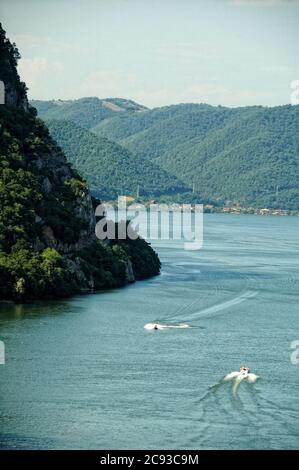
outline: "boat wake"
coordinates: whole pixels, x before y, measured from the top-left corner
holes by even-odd
[[[208,317],[219,313],[227,309],[237,305],[247,300],[256,296],[258,292],[249,290],[231,299],[230,300],[219,303],[212,306],[199,311],[194,312],[189,315],[188,319],[194,319]]]
[[[258,291],[247,290],[247,291],[229,300],[219,303],[207,308],[189,313],[186,319],[186,313],[196,304],[200,302],[200,299],[196,299],[190,303],[181,307],[171,315],[169,315],[163,318],[146,324],[144,328],[148,330],[176,329],[193,328],[205,328],[195,325],[189,325],[189,321],[193,323],[200,319],[209,317],[221,313],[221,312],[248,300],[256,296]],[[185,315],[184,322],[179,322]]]
[[[174,329],[181,329],[192,328],[190,325],[186,324],[181,324],[175,325],[156,323],[146,323],[148,324],[144,325],[144,329],[151,330],[155,330]]]

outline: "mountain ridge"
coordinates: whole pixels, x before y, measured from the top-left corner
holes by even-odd
[[[112,117],[120,112],[126,112],[130,113],[139,112],[148,108],[131,100],[119,98],[110,98],[102,99],[95,97],[85,97],[74,100],[51,100],[47,101],[39,100],[31,100],[30,102],[32,106],[38,109],[40,116],[46,119],[54,119],[61,118],[62,114],[64,120],[71,120],[82,127],[89,128],[97,124],[103,119],[110,117]]]
[[[63,149],[69,161],[89,183],[91,189],[94,195],[103,199],[115,199],[119,195],[129,195],[136,194],[138,188],[141,196],[156,197],[162,194],[173,194],[191,190],[174,176],[170,175],[155,164],[135,155],[117,143],[110,141],[106,138],[97,136],[86,129],[79,126],[72,121],[60,120],[45,120],[52,136]]]
[[[205,200],[214,201],[219,205],[238,204],[247,207],[299,210],[299,191],[298,187],[299,173],[299,105],[285,105],[273,107],[249,106],[234,108],[204,104],[189,103],[144,110],[137,113],[119,113],[101,120],[89,130],[99,136],[104,137],[116,142],[135,155],[157,165],[168,174],[178,178],[189,188],[195,188],[197,203]]]

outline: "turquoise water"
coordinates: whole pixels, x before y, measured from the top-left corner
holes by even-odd
[[[163,263],[162,275],[150,280],[137,283],[126,288],[67,300],[30,305],[0,305],[0,338],[6,345],[6,365],[0,365],[0,447],[28,449],[36,448],[117,449],[141,448],[150,449],[266,449],[299,448],[299,367],[291,364],[291,342],[299,338],[299,250],[298,246],[299,218],[220,215],[204,215],[204,248],[199,251],[184,251],[181,243],[173,241],[152,242]],[[254,384],[242,383],[234,397],[230,383],[220,381],[225,374],[239,368],[244,363],[261,378]],[[170,324],[186,322],[195,328],[146,331],[143,325],[154,320]]]

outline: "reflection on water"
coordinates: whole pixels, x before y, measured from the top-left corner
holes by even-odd
[[[161,448],[213,448],[235,449],[299,448],[299,428],[298,368],[290,363],[290,345],[299,335],[298,294],[299,281],[298,240],[299,219],[249,216],[207,215],[205,219],[204,248],[197,252],[183,251],[180,241],[153,241],[164,264],[161,276],[122,289],[60,301],[22,305],[0,304],[0,338],[6,345],[6,366],[0,366],[0,413],[1,419],[0,444],[1,448]],[[254,385],[243,381],[234,396],[231,382],[223,382],[223,376],[244,364],[261,377]],[[167,328],[156,331],[144,329],[144,325],[158,320],[170,325],[189,324],[194,328]]]

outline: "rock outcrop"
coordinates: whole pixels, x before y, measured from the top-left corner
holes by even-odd
[[[19,56],[16,47],[7,40],[0,24],[0,78],[5,84],[5,105],[0,106],[0,204],[2,209],[0,216],[0,299],[31,300],[37,298],[48,298],[63,297],[79,292],[90,292],[100,289],[121,286],[139,279],[160,273],[160,263],[156,254],[144,240],[128,241],[105,243],[98,241],[95,234],[95,201],[86,183],[68,162],[63,152],[51,137],[44,123],[36,117],[36,111],[28,106],[26,87],[20,80],[16,67]],[[138,243],[138,253],[134,251],[134,245]],[[143,269],[148,262],[149,269]],[[139,263],[143,268],[139,270]]]
[[[28,101],[27,97],[25,84],[21,81],[18,87],[8,81],[3,81],[5,89],[5,105],[12,107],[23,109],[23,110],[28,111],[29,107]]]
[[[5,105],[11,107],[25,110],[26,112],[29,108],[25,83],[21,81],[17,71],[17,62],[20,57],[19,52],[15,44],[10,42],[6,37],[5,32],[0,23],[0,79],[4,85]]]

